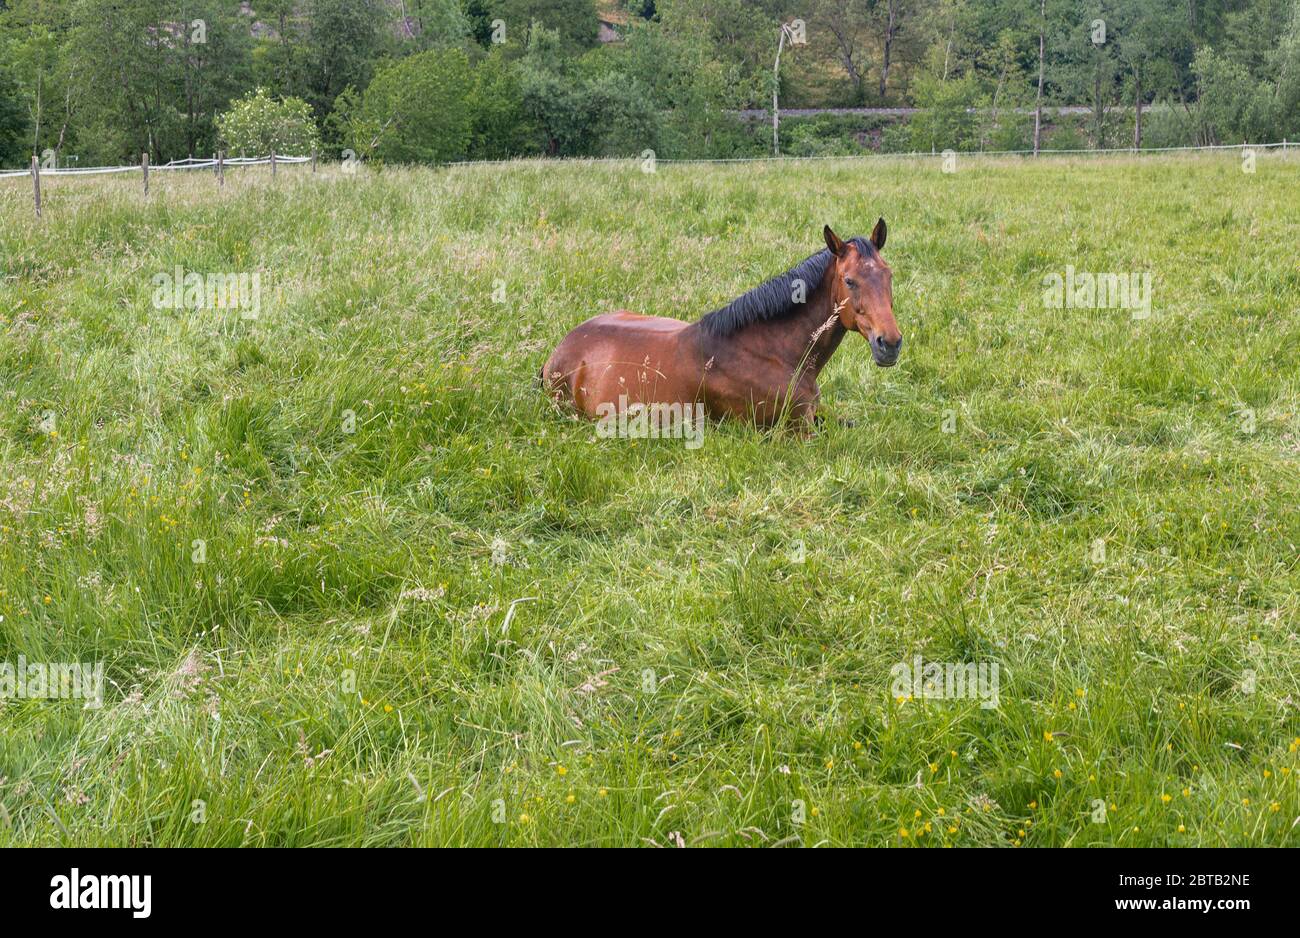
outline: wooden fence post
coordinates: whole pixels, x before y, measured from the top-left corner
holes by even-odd
[[[41,193],[40,186],[39,163],[38,157],[33,154],[31,168],[34,190],[35,212],[37,218],[40,219],[42,215]]]
[[[219,185],[224,187],[224,151],[219,150],[216,155],[216,169]]]
[[[143,187],[144,195],[147,196],[149,189],[149,155],[147,151],[142,154],[142,167]]]
[[[270,153],[270,162],[271,174],[273,178],[276,176],[277,168],[275,151],[272,149]]]
[[[313,174],[317,172],[317,150],[313,147],[312,156],[312,168],[311,170]]]

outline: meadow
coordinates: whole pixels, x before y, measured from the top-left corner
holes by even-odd
[[[891,159],[713,165],[530,162],[435,169],[233,169],[221,189],[209,173],[153,174],[147,200],[136,177],[46,178],[44,220],[33,218],[29,180],[0,180],[0,662],[102,662],[103,706],[11,694],[0,702],[0,845],[1297,846],[1300,640],[1300,270],[1297,259],[1300,160],[1262,152],[1251,174],[1236,153],[1209,155],[1019,159]],[[614,308],[693,319],[822,248],[821,226],[865,236],[878,216],[888,219],[895,311],[906,342],[897,368],[876,369],[861,338],[849,335],[821,380],[827,425],[812,438],[711,424],[698,450],[675,440],[603,439],[544,400],[532,383],[549,350],[578,321]],[[1045,306],[1044,278],[1068,269],[1151,274],[1151,312]],[[897,693],[892,668],[922,660],[999,665],[998,705]],[[257,314],[158,303],[157,275],[176,271],[259,274]]]

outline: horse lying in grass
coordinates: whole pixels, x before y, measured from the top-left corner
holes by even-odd
[[[622,310],[591,318],[571,331],[548,358],[539,377],[555,401],[571,403],[582,414],[594,418],[616,407],[699,404],[710,418],[738,417],[768,428],[786,419],[804,433],[812,429],[820,396],[817,378],[849,330],[866,338],[877,366],[895,365],[903,342],[892,309],[892,271],[881,255],[888,231],[882,217],[867,240],[858,236],[843,242],[827,225],[823,231],[827,248],[695,322],[643,315]]]

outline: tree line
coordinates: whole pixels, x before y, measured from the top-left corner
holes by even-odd
[[[96,165],[212,154],[318,149],[328,156],[395,162],[436,162],[534,155],[704,157],[757,155],[772,149],[771,129],[736,115],[743,109],[770,107],[774,94],[782,108],[918,107],[908,119],[852,115],[785,122],[782,152],[808,154],[880,149],[1026,149],[1230,143],[1294,137],[1300,129],[1300,0],[244,0],[0,0],[0,165],[21,166],[34,154],[58,165]],[[1087,110],[1068,118],[1053,110],[1067,103]]]

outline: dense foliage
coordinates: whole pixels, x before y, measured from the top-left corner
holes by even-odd
[[[719,157],[770,152],[772,130],[766,115],[735,112],[770,107],[776,80],[781,108],[921,107],[919,118],[783,121],[788,154],[839,153],[868,147],[894,149],[1153,146],[1280,139],[1300,133],[1300,0],[823,0],[249,0],[0,0],[0,165],[23,165],[33,152],[80,165],[133,161],[147,150],[156,162],[238,146],[221,136],[219,119],[238,100],[262,88],[273,101],[304,101],[328,151],[393,162],[434,162],[538,154],[576,156],[635,155],[652,148],[662,157]],[[774,65],[782,23],[793,26],[777,75]]]

